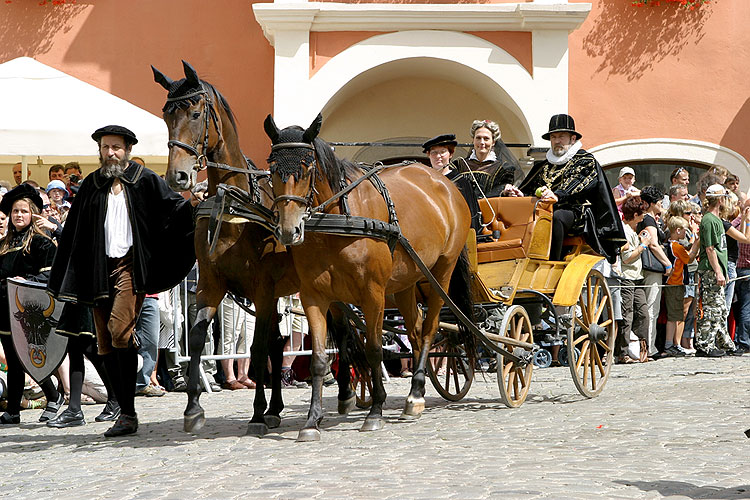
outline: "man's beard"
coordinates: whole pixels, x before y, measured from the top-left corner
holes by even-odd
[[[553,153],[557,156],[563,156],[570,148],[572,144],[569,144],[565,145],[558,145],[553,148]]]
[[[122,177],[129,163],[129,154],[126,153],[124,157],[121,161],[102,158],[100,155],[100,173],[106,178],[118,178]]]

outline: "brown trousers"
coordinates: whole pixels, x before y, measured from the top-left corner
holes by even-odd
[[[99,355],[105,355],[112,352],[113,348],[128,348],[131,339],[134,335],[136,322],[144,299],[144,294],[134,294],[133,285],[132,250],[121,258],[108,258],[109,282],[109,298],[98,302],[93,309],[93,313],[97,336]]]

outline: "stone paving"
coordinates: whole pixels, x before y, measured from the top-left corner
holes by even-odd
[[[389,395],[385,412],[386,428],[373,434],[357,432],[366,412],[357,409],[348,416],[336,415],[336,389],[326,388],[323,399],[327,411],[321,443],[295,443],[296,433],[305,420],[310,391],[302,389],[283,391],[287,405],[281,427],[261,439],[244,435],[252,404],[253,391],[222,392],[201,397],[209,421],[198,436],[181,431],[185,394],[173,393],[161,398],[137,398],[140,424],[138,435],[108,440],[101,435],[110,424],[93,422],[102,405],[84,407],[88,425],[70,429],[52,429],[36,422],[40,410],[23,411],[21,426],[0,429],[0,498],[142,499],[237,498],[493,499],[498,498],[750,498],[750,440],[743,434],[750,426],[750,357],[717,359],[670,359],[644,364],[615,366],[607,387],[598,398],[587,400],[576,393],[567,368],[535,370],[529,398],[520,409],[508,409],[501,403],[494,375],[479,376],[465,399],[454,404],[442,400],[431,386],[427,389],[427,409],[419,421],[397,420],[408,389],[408,380],[393,379],[386,385]]]

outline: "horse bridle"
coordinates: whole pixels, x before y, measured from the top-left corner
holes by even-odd
[[[274,210],[277,204],[281,202],[288,201],[299,203],[305,208],[308,215],[312,206],[313,197],[318,193],[315,187],[316,167],[315,149],[312,144],[301,142],[291,142],[289,143],[283,143],[272,145],[271,154],[278,151],[286,149],[307,149],[313,151],[313,156],[312,161],[308,169],[312,169],[312,177],[307,195],[303,197],[295,195],[282,195],[274,197],[270,210]]]
[[[175,146],[183,149],[196,158],[196,162],[193,167],[191,175],[194,184],[197,173],[209,167],[240,173],[249,174],[249,169],[236,167],[222,163],[210,161],[208,158],[208,142],[210,130],[210,125],[209,120],[212,121],[219,137],[222,141],[222,132],[219,123],[218,117],[211,98],[208,91],[201,85],[201,89],[184,95],[167,98],[167,102],[176,102],[186,100],[196,96],[202,95],[205,103],[203,111],[204,119],[204,127],[201,151],[197,150],[200,140],[198,140],[192,145],[176,140],[168,140],[168,148]]]

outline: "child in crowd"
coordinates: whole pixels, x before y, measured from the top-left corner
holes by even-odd
[[[738,198],[740,205],[744,205],[744,204],[747,199],[747,195],[739,189],[739,178],[734,174],[730,173],[727,178],[724,184],[728,191],[734,194]]]
[[[620,169],[619,176],[618,175],[619,184],[612,189],[615,202],[621,217],[622,217],[622,205],[625,200],[631,197],[640,195],[640,190],[634,186],[635,176],[634,170],[630,167],[627,166]]]
[[[665,355],[678,357],[685,356],[686,352],[681,344],[684,327],[684,322],[693,297],[686,297],[684,286],[690,284],[689,273],[687,265],[694,260],[701,246],[695,243],[695,236],[686,239],[692,246],[689,252],[680,242],[685,239],[689,226],[688,220],[680,216],[671,216],[668,222],[669,240],[665,247],[667,255],[673,263],[673,269],[667,281],[667,286],[664,291],[665,301],[667,310],[666,343]]]

